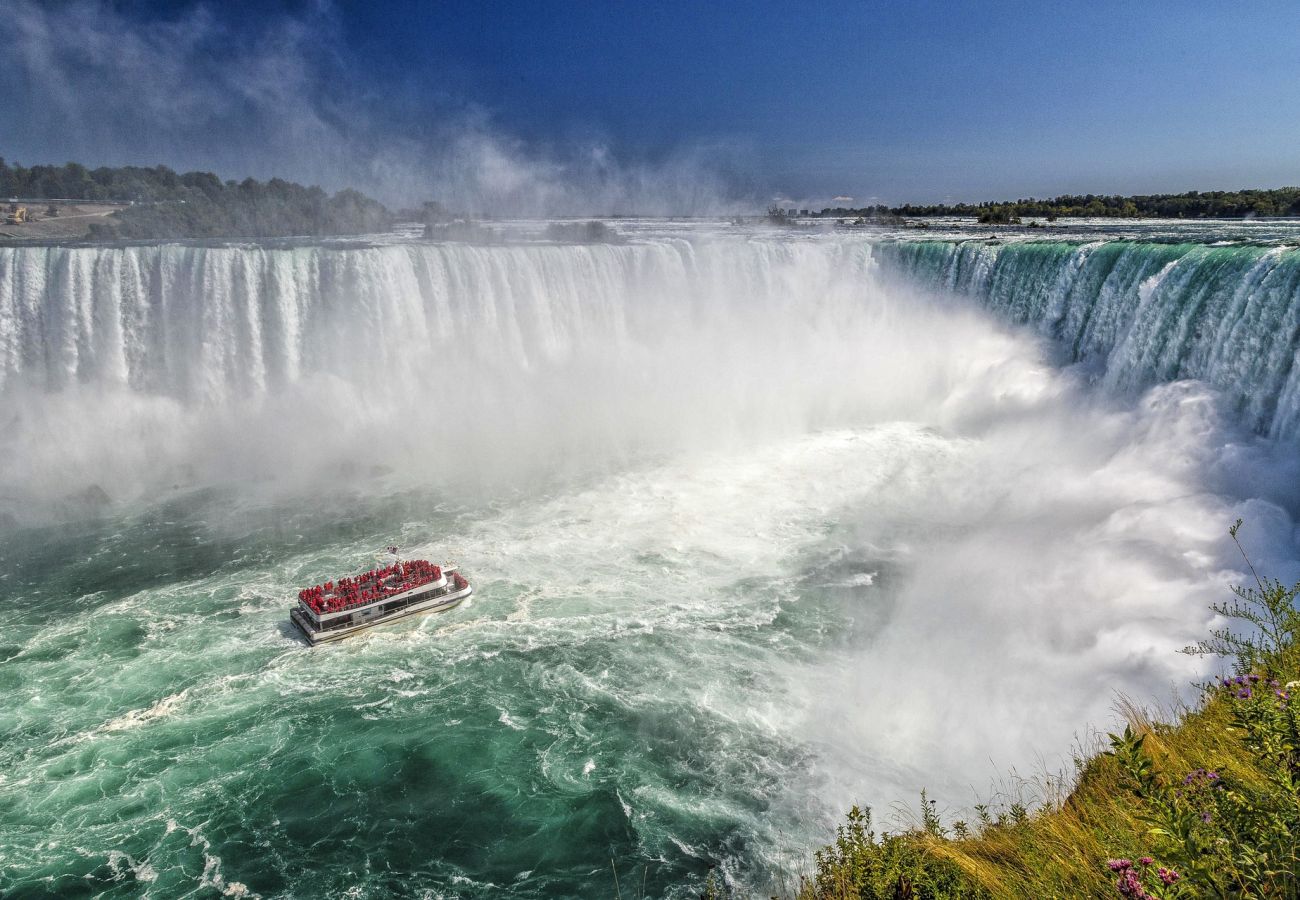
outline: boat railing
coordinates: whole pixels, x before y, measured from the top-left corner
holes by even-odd
[[[359,623],[352,618],[356,613],[372,609],[383,603],[398,600],[400,606],[393,611],[430,598],[456,592],[457,588],[450,582],[422,595],[409,595],[404,597],[400,595],[375,601],[369,604],[354,607],[325,615],[338,617],[329,619],[315,616],[316,631],[327,631],[350,627]]]

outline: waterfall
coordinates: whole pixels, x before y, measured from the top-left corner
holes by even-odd
[[[590,345],[651,348],[705,323],[719,324],[742,308],[776,316],[805,303],[809,316],[825,310],[824,295],[842,293],[846,279],[872,279],[872,259],[919,286],[966,294],[1009,321],[1031,325],[1061,344],[1074,360],[1101,362],[1108,386],[1129,391],[1176,379],[1199,379],[1216,386],[1248,427],[1291,441],[1300,433],[1300,248],[1126,241],[990,243],[986,241],[791,241],[697,242],[675,239],[629,245],[484,247],[416,244],[358,248],[152,247],[12,247],[0,249],[0,393],[20,383],[50,390],[94,382],[206,404],[268,393],[308,376],[331,374],[370,390],[395,383],[427,383],[431,358],[456,356],[469,366],[530,371],[561,365]]]
[[[751,242],[740,248],[698,247],[684,239],[630,245],[550,246],[399,245],[344,249],[317,246],[289,249],[165,246],[114,248],[0,248],[0,392],[20,382],[54,391],[76,382],[113,384],[205,404],[263,394],[311,375],[329,372],[372,386],[421,379],[431,355],[457,353],[466,363],[531,370],[564,362],[586,342],[655,345],[669,337],[664,328],[692,327],[736,312],[711,303],[722,292],[744,298],[748,311],[791,303],[809,277],[828,290],[832,282],[861,275],[870,258],[869,247],[825,249],[774,242]]]
[[[864,357],[891,305],[871,295],[873,252],[866,242],[791,242],[778,237],[736,241],[672,235],[633,243],[492,245],[407,243],[266,247],[252,246],[12,247],[0,249],[0,490],[0,507],[22,508],[27,497],[115,483],[115,495],[145,492],[144,479],[170,484],[229,478],[286,478],[286,473],[391,466],[414,459],[443,476],[602,456],[611,457],[833,421],[845,407],[898,404],[889,394],[847,399],[826,380],[856,380],[854,373],[897,352],[886,345]]]
[[[622,244],[429,244],[263,246],[6,247],[0,258],[0,507],[21,509],[34,497],[114,483],[118,494],[139,495],[153,482],[177,483],[393,466],[415,459],[443,474],[604,459],[896,418],[959,427],[956,417],[995,408],[968,402],[970,386],[995,376],[985,315],[944,297],[965,294],[1006,320],[1035,327],[1077,360],[1095,362],[1107,389],[1123,393],[1174,380],[1199,379],[1215,386],[1244,425],[1291,442],[1300,434],[1300,376],[1294,363],[1300,331],[1300,249],[1124,241],[889,241],[842,235],[668,233]],[[1030,382],[1002,372],[1008,397]]]
[[[1103,364],[1105,384],[1128,392],[1175,379],[1199,379],[1216,387],[1247,427],[1292,442],[1300,435],[1300,369],[1295,363],[1300,344],[1300,248],[1109,240],[1093,242],[1030,241],[1000,244],[981,240],[951,241],[883,242],[877,252],[886,269],[918,285],[965,294],[1012,322],[1028,324],[1060,343],[1075,360]]]

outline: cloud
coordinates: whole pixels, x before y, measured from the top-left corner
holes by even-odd
[[[225,177],[276,175],[331,187],[355,186],[396,204],[431,198],[471,211],[507,214],[697,214],[753,207],[743,178],[744,152],[733,144],[686,145],[656,161],[621,159],[599,138],[542,147],[518,137],[481,102],[406,83],[368,87],[372,72],[350,52],[335,6],[321,1],[298,13],[276,13],[237,28],[221,16],[220,7],[198,4],[171,18],[139,21],[110,4],[91,0],[55,5],[15,0],[0,23],[0,42],[11,51],[0,73],[0,90],[12,129],[3,152],[28,164],[76,159],[89,165],[166,163],[176,168],[213,169]]]
[[[239,162],[257,144],[273,149],[315,145],[328,151],[339,130],[326,118],[322,104],[301,102],[316,92],[321,60],[312,60],[312,47],[328,46],[314,40],[331,30],[319,7],[302,18],[274,17],[256,34],[236,34],[206,7],[199,6],[173,21],[137,22],[101,3],[83,2],[52,6],[19,0],[0,24],[0,36],[13,52],[0,84],[14,106],[24,145],[90,157],[97,153],[115,157],[184,156],[214,164]]]

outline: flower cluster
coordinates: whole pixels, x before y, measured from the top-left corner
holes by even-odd
[[[1255,674],[1237,676],[1233,678],[1223,678],[1221,684],[1231,698],[1242,699],[1250,699],[1254,692],[1254,687],[1260,680],[1260,676]]]
[[[1185,776],[1182,783],[1187,786],[1213,785],[1219,781],[1219,776],[1217,772],[1202,768],[1198,768]]]
[[[1230,700],[1245,700],[1265,696],[1265,691],[1270,691],[1279,703],[1284,706],[1289,702],[1291,689],[1296,686],[1298,682],[1288,682],[1284,687],[1278,680],[1266,680],[1263,676],[1254,673],[1229,678],[1225,677],[1221,679],[1220,685]]]
[[[1188,773],[1182,780],[1182,786],[1172,792],[1176,801],[1184,802],[1192,809],[1203,823],[1210,823],[1213,818],[1212,809],[1214,802],[1213,798],[1207,794],[1210,790],[1223,791],[1228,788],[1217,771],[1198,768]]]
[[[1136,863],[1128,859],[1113,859],[1108,861],[1108,868],[1119,876],[1115,886],[1121,896],[1135,900],[1158,900],[1157,895],[1150,893],[1143,884],[1142,879],[1151,875],[1151,869],[1155,864],[1155,860],[1148,855],[1138,859]],[[1181,877],[1177,871],[1162,866],[1155,869],[1155,876],[1164,886],[1170,886],[1177,882]]]

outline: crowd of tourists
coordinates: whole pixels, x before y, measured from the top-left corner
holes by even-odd
[[[442,575],[441,568],[425,560],[399,561],[389,566],[373,569],[359,576],[340,578],[337,582],[329,581],[300,591],[298,599],[318,614],[338,612],[400,594],[438,580]],[[453,580],[459,591],[466,583],[458,573],[453,573]]]

